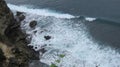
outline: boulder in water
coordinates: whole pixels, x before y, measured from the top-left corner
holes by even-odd
[[[47,35],[49,36],[44,36],[45,40],[47,40],[51,39],[51,36]]]
[[[21,12],[17,11],[16,14],[17,19],[18,17],[19,22],[23,21],[25,18],[25,16],[23,12]]]
[[[22,15],[20,16],[19,17],[19,21],[22,21],[26,18],[24,17],[26,16]]]
[[[35,28],[36,24],[37,26],[37,21],[33,20],[34,21],[31,21],[29,25],[31,28]]]
[[[16,13],[16,17],[17,16],[23,15],[23,12],[21,12],[17,11]]]

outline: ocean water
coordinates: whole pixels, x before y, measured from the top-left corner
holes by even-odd
[[[102,14],[99,10],[97,14],[93,12],[93,14],[90,10],[90,7],[85,7],[90,5],[85,3],[89,2],[88,3],[95,2],[94,0],[90,1],[85,0],[80,2],[81,1],[76,0],[75,2],[71,1],[64,0],[58,1],[49,1],[45,0],[40,2],[41,1],[36,0],[32,1],[33,0],[23,0],[19,1],[15,0],[7,0],[9,6],[11,10],[16,11],[21,11],[26,13],[26,19],[22,22],[21,27],[26,33],[31,35],[27,37],[27,39],[32,38],[31,42],[27,46],[32,45],[34,50],[38,51],[43,48],[44,48],[48,51],[41,56],[41,51],[40,54],[40,61],[49,65],[53,63],[57,65],[59,67],[105,67],[120,67],[120,40],[120,25],[118,21],[120,20],[116,18],[119,14],[119,11],[116,15],[113,10],[109,15],[109,13],[110,11],[107,10],[112,9],[116,9],[115,11],[120,8],[115,7],[120,1],[116,0],[112,0],[108,2],[113,4],[110,4],[105,3],[109,1],[108,0],[102,1],[98,1],[99,3],[103,3],[103,6],[107,4],[110,8],[106,9],[105,12],[107,13],[103,14]],[[31,29],[29,26],[30,21],[31,21],[35,19],[38,23],[35,29]],[[84,10],[81,8],[89,8],[87,9],[89,13],[90,14],[86,14],[81,11],[82,12],[76,12],[78,7],[82,10]],[[96,9],[99,6],[101,7],[101,10],[105,9],[104,7],[100,6],[101,4],[97,5],[99,4],[94,3],[93,6],[96,5]],[[44,36],[51,36],[51,40],[45,40]],[[84,2],[84,7],[80,6],[81,4],[78,3]],[[60,55],[65,55],[61,59]],[[115,16],[116,17],[112,18],[114,14]],[[63,3],[63,5],[59,6],[59,5]],[[77,5],[71,5],[75,3]],[[110,7],[113,5],[114,7]],[[108,14],[108,15],[106,15],[104,14]],[[56,61],[60,60],[59,61],[59,62]],[[34,32],[37,31],[36,33]]]
[[[33,5],[37,8],[46,8],[59,11],[62,12],[71,14],[76,15],[83,15],[93,17],[105,18],[106,19],[115,21],[120,22],[120,10],[119,5],[120,7],[120,1],[118,0],[73,0],[75,1],[71,0],[19,0],[21,1],[15,0],[6,0],[7,2],[12,3],[18,5],[22,4],[23,5],[27,5],[25,4],[29,5]]]

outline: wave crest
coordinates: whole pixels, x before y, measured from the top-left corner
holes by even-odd
[[[68,14],[59,13],[48,9],[40,9],[28,8],[27,6],[23,6],[19,5],[21,6],[11,4],[7,4],[10,9],[12,10],[24,12],[38,15],[47,16],[52,16],[58,18],[67,18],[68,19],[75,18],[75,16]]]

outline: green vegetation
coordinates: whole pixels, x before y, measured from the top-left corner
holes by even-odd
[[[60,60],[56,60],[57,63],[60,63]]]
[[[57,56],[59,56],[59,59],[55,60],[56,63],[54,64],[53,62],[50,66],[51,67],[59,67],[55,64],[57,63],[60,63],[62,58],[65,57],[65,54],[61,54]]]
[[[51,67],[59,67],[57,66],[56,65],[52,63],[50,66]]]
[[[62,58],[66,56],[64,54],[60,54],[60,55],[58,56]]]

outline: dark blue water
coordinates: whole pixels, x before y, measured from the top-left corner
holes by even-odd
[[[120,49],[120,0],[5,0],[9,3],[15,4],[18,5],[22,5],[20,4],[27,5],[25,4],[29,5],[33,5],[37,7],[35,8],[46,8],[54,10],[65,13],[68,13],[74,15],[81,16],[79,15],[86,16],[100,18],[103,20],[98,20],[91,22],[93,23],[85,22],[85,24],[87,27],[94,40],[101,42],[99,43],[104,43],[109,45],[117,49]]]
[[[5,0],[9,2],[9,3],[20,4],[28,4],[33,5],[40,8],[48,8],[63,12],[66,13],[64,12],[69,13],[75,15],[83,15],[93,17],[105,18],[111,20],[119,22],[120,20],[120,7],[119,9],[120,4],[120,0],[19,0],[21,1],[15,0]]]

